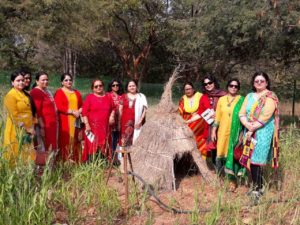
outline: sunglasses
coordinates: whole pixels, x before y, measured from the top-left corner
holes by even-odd
[[[72,82],[72,79],[65,79],[64,82]]]
[[[265,83],[266,81],[267,80],[263,80],[257,79],[259,80],[255,80],[254,83],[258,84],[259,83]]]
[[[234,88],[238,89],[239,87],[239,85],[234,85],[230,84],[229,86],[230,88]]]
[[[214,83],[213,81],[209,81],[211,82],[203,83],[204,86],[210,85]]]
[[[103,87],[103,85],[95,85],[94,88],[98,88]]]
[[[119,84],[113,84],[110,86],[115,87],[119,87]]]

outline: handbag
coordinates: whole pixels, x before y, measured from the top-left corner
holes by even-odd
[[[242,142],[238,143],[234,148],[234,159],[237,161],[239,161],[243,153],[243,146]]]

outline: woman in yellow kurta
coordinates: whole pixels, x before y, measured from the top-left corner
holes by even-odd
[[[24,79],[23,75],[19,72],[14,72],[11,76],[12,89],[7,93],[4,99],[4,107],[7,113],[7,117],[4,134],[4,151],[3,155],[5,159],[9,160],[10,164],[13,165],[15,164],[19,156],[21,156],[21,159],[26,162],[35,160],[35,151],[33,147],[32,140],[34,134],[33,123],[33,117],[32,113],[30,100],[26,93],[23,91],[24,87]]]
[[[222,172],[227,158],[229,142],[231,130],[231,126],[233,117],[233,113],[236,106],[242,97],[238,93],[240,87],[240,83],[238,79],[230,79],[227,84],[228,94],[220,98],[217,105],[216,112],[215,123],[214,121],[213,128],[211,138],[214,142],[217,141],[217,154],[216,165],[218,173]],[[238,119],[238,115],[236,115]]]

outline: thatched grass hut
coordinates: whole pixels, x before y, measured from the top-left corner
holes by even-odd
[[[193,134],[193,133],[180,116],[177,110],[177,106],[172,101],[172,87],[179,74],[179,68],[177,67],[165,87],[165,89],[154,115],[149,118],[143,127],[139,137],[129,150],[130,151],[133,171],[139,175],[148,183],[156,188],[166,190],[176,190],[176,178],[174,168],[174,159],[180,159],[186,155],[190,155],[205,180],[211,183],[216,180],[215,176],[207,167],[205,160],[202,159],[197,149]]]

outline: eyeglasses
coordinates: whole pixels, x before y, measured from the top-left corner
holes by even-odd
[[[206,83],[204,81],[203,85],[205,86],[210,85],[214,83],[215,82],[211,81]]]
[[[115,87],[119,87],[119,84],[113,84],[110,86]]]
[[[267,80],[259,79],[257,80],[256,80],[253,82],[257,84],[261,83],[265,83],[266,81]]]
[[[230,88],[234,88],[238,89],[239,87],[239,85],[234,85],[230,84],[229,86]]]
[[[94,88],[98,88],[103,87],[103,85],[95,85]]]
[[[72,79],[64,79],[66,80],[62,80],[65,82],[72,82]]]

